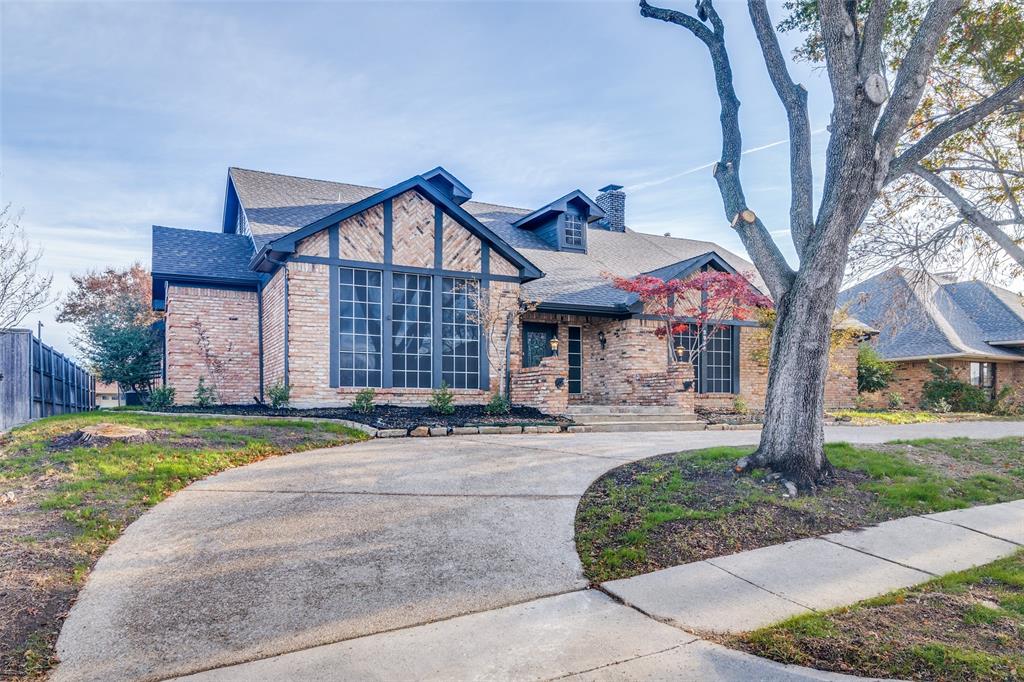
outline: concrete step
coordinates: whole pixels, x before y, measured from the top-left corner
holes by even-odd
[[[641,414],[629,413],[607,414],[578,414],[570,411],[567,416],[580,424],[594,424],[612,422],[621,422],[625,421],[654,423],[661,422],[669,422],[704,423],[696,415],[679,413],[671,414]]]
[[[706,426],[704,422],[674,421],[650,422],[622,421],[618,422],[607,422],[592,424],[585,424],[570,427],[570,432],[592,432],[596,433],[619,432],[652,432],[675,431],[704,431]]]
[[[681,415],[680,408],[668,406],[642,406],[571,404],[566,412],[576,415],[657,415],[677,417]]]

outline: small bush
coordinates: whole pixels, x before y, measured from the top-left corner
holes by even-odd
[[[288,406],[290,401],[290,385],[278,382],[266,388],[266,394],[272,408],[279,409]]]
[[[206,385],[204,376],[199,376],[198,384],[193,396],[193,401],[195,405],[202,408],[206,408],[214,405],[217,401],[217,396],[214,388]]]
[[[898,410],[902,408],[905,402],[904,398],[900,392],[890,392],[887,397],[888,399],[888,407],[893,410]]]
[[[973,412],[988,412],[992,407],[992,402],[984,390],[955,378],[951,369],[935,362],[931,362],[929,367],[933,377],[923,385],[922,404],[927,410],[938,411],[935,407],[943,403],[950,408],[944,411]]]
[[[857,360],[857,378],[858,392],[876,392],[884,389],[888,386],[893,374],[893,364],[882,360],[876,350],[870,345],[865,343],[859,346]]]
[[[999,392],[995,400],[991,406],[993,413],[1000,416],[1019,416],[1024,415],[1024,388],[1017,388],[1008,385],[1003,387]]]
[[[500,392],[495,392],[491,397],[488,403],[484,408],[484,412],[489,415],[503,415],[511,413],[511,404],[508,398]]]
[[[928,410],[938,413],[948,413],[952,411],[952,407],[949,402],[943,398],[939,398],[932,402],[928,403]]]
[[[746,401],[741,397],[737,396],[733,402],[733,411],[738,414],[743,415],[749,414],[749,407]]]
[[[429,406],[434,413],[442,415],[449,415],[455,413],[454,396],[453,392],[446,383],[442,381],[440,387],[433,390],[429,402]]]
[[[149,409],[164,409],[170,407],[174,404],[175,394],[175,389],[170,386],[154,388],[150,393],[146,404]]]
[[[370,386],[359,391],[356,396],[351,405],[352,409],[361,414],[371,414],[375,408],[375,389]]]

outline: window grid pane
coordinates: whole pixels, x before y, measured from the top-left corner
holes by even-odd
[[[582,247],[583,243],[583,217],[578,215],[566,213],[565,216],[565,242],[567,246],[571,246]]]
[[[480,337],[476,304],[479,282],[473,279],[446,277],[442,279],[442,380],[453,388],[479,389]]]
[[[691,325],[684,332],[675,334],[673,338],[673,354],[675,358],[675,346],[682,346],[685,350],[680,361],[690,362],[694,365],[695,377],[698,382],[698,390],[709,393],[730,393],[733,389],[733,360],[734,348],[731,327],[722,327],[711,333],[704,348],[700,350],[696,331]]]
[[[570,394],[578,394],[582,393],[582,346],[581,327],[570,326],[568,329],[568,382]]]
[[[381,271],[341,267],[339,273],[339,385],[346,387],[381,387]]]
[[[431,276],[396,273],[393,275],[392,294],[392,379],[394,387],[427,388],[432,386],[431,329]]]

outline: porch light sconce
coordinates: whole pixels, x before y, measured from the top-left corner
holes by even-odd
[[[681,345],[676,345],[674,349],[675,356],[677,361],[683,361],[684,356],[686,352],[686,348]]]
[[[598,331],[597,338],[603,351],[606,347],[607,339],[604,331]]]
[[[693,388],[694,382],[695,381],[684,381],[683,383],[683,387],[684,391],[689,391]]]
[[[552,353],[556,356],[558,355],[559,341],[557,337],[552,337],[549,343]]]
[[[557,377],[555,380],[555,386],[557,389],[561,389],[564,385],[566,380],[562,377]]]

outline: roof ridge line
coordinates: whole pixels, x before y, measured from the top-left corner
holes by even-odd
[[[328,180],[320,178],[314,178],[306,176],[288,174],[271,171],[267,171],[236,166],[229,166],[229,172],[232,170],[238,170],[247,172],[264,174],[287,178],[297,179],[332,184],[346,185],[352,187],[358,187],[378,191],[382,191],[387,188],[380,188],[367,185],[362,185],[346,182],[334,180]]]

